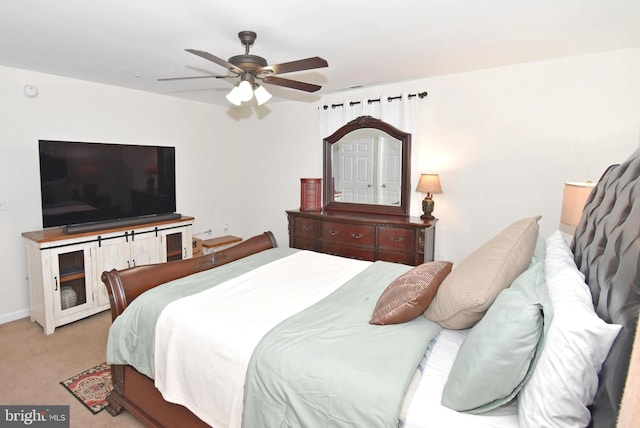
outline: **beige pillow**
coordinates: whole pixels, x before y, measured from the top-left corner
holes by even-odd
[[[515,222],[476,250],[460,263],[442,283],[434,299],[425,312],[425,317],[438,323],[445,328],[456,329],[470,328],[481,319],[500,291],[508,287],[528,266],[531,260],[538,236],[538,220],[542,217],[536,216]]]
[[[418,266],[400,276],[390,283],[381,295],[374,309],[370,323],[380,325],[403,323],[411,320],[423,313],[436,294],[439,286],[452,269],[452,263],[445,261],[431,261]]]

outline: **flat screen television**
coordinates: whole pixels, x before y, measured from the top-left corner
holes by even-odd
[[[103,223],[129,222],[133,224],[139,219],[145,219],[149,216],[172,215],[176,210],[175,163],[175,147],[132,145],[104,143],[39,140],[40,178],[43,227],[63,226],[63,230],[68,233],[76,226],[82,230],[99,229]]]

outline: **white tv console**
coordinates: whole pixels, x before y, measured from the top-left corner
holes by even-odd
[[[128,268],[138,265],[164,262],[192,257],[192,233],[193,217],[179,216],[175,218],[134,225],[109,226],[105,229],[69,234],[57,227],[21,233],[26,240],[30,294],[30,319],[43,326],[45,334],[52,334],[57,327],[109,309],[110,305],[107,290],[100,278],[103,271]]]

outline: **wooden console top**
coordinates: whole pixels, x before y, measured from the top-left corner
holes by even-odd
[[[66,234],[63,232],[61,227],[55,227],[21,233],[23,237],[32,241],[40,243],[57,241],[96,235],[102,233],[109,233],[123,231],[127,231],[138,228],[145,228],[194,220],[194,217],[186,216],[180,217],[182,218],[141,224],[134,226],[126,226],[104,229],[105,230],[70,234]]]

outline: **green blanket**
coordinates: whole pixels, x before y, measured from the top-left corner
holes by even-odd
[[[109,331],[107,347],[107,364],[129,364],[150,378],[154,378],[155,370],[154,364],[155,332],[156,323],[163,309],[173,301],[203,291],[277,259],[287,256],[299,250],[287,248],[274,248],[254,254],[229,264],[172,281],[147,291],[134,300],[121,315],[115,319]]]
[[[368,324],[379,295],[394,278],[409,270],[408,266],[378,261],[322,301],[278,325],[265,336],[255,350],[249,365],[246,379],[243,418],[243,427],[397,427],[401,405],[410,380],[430,341],[442,328],[421,316],[412,321],[398,325],[376,326]]]

